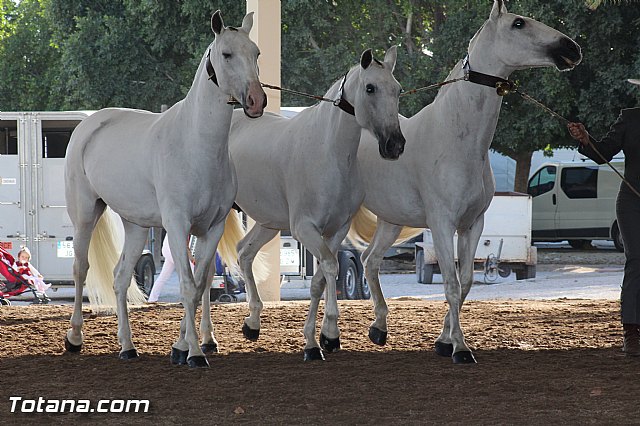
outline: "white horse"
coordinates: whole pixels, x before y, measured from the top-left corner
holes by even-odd
[[[259,249],[276,235],[279,230],[288,230],[319,260],[320,268],[311,281],[311,306],[304,330],[306,345],[304,350],[305,360],[324,359],[315,336],[317,309],[326,283],[326,307],[321,333],[321,346],[331,352],[340,349],[336,292],[336,278],[338,271],[337,252],[348,231],[351,219],[362,203],[364,192],[359,180],[356,159],[362,128],[370,131],[377,140],[376,152],[385,159],[397,159],[403,151],[405,140],[400,131],[398,115],[398,101],[401,87],[392,75],[398,53],[394,46],[387,51],[383,62],[374,59],[370,50],[363,52],[359,65],[354,67],[327,91],[325,98],[340,99],[340,104],[321,103],[305,110],[289,120],[274,114],[266,114],[260,120],[248,121],[238,112],[234,113],[230,136],[230,150],[238,179],[237,203],[256,223],[238,246],[240,266],[246,281],[250,312],[243,325],[243,334],[250,340],[258,339],[262,306],[252,271],[252,263]]]
[[[387,308],[380,286],[378,274],[384,253],[399,239],[405,240],[418,234],[425,227],[431,228],[437,256],[445,285],[445,294],[449,307],[442,332],[434,344],[438,355],[452,356],[454,363],[471,363],[476,362],[465,342],[460,325],[459,312],[472,284],[474,255],[483,227],[483,217],[496,189],[488,154],[497,124],[502,98],[497,94],[495,83],[503,84],[512,72],[519,69],[554,66],[560,70],[571,69],[581,61],[580,48],[574,41],[561,33],[539,22],[507,12],[502,1],[495,1],[489,18],[469,43],[468,56],[456,64],[448,79],[460,78],[467,72],[472,81],[457,82],[441,88],[434,102],[409,119],[401,119],[401,128],[408,141],[405,153],[398,162],[392,164],[379,160],[365,133],[358,154],[358,162],[366,194],[363,206],[352,222],[350,239],[372,242],[362,256],[374,304],[375,318],[368,334],[374,343],[385,344],[387,335]],[[457,230],[459,270],[455,270],[453,238]],[[403,226],[422,229],[410,229],[401,234]]]
[[[172,346],[171,362],[199,368],[209,365],[199,345],[195,322],[195,308],[213,275],[213,259],[228,216],[234,222],[235,214],[228,215],[235,197],[237,187],[228,149],[228,136],[233,108],[227,103],[230,95],[240,101],[247,117],[260,117],[266,105],[266,97],[258,79],[257,67],[258,47],[248,38],[253,22],[252,14],[245,15],[241,28],[225,27],[219,11],[212,16],[211,23],[216,38],[205,51],[187,97],[162,114],[138,110],[109,108],[97,112],[83,121],[74,132],[67,152],[65,182],[68,211],[75,228],[75,260],[73,269],[76,288],[75,305],[65,343],[68,351],[79,351],[82,344],[82,291],[89,267],[88,254],[92,232],[107,205],[121,216],[125,231],[125,244],[115,272],[115,294],[117,299],[118,331],[121,359],[130,359],[138,356],[132,340],[128,318],[126,294],[136,262],[145,244],[148,227],[164,227],[167,231],[180,282],[181,297],[185,312],[181,325],[180,339]],[[191,273],[186,247],[189,233],[198,237],[195,274]],[[110,280],[99,283],[114,291]]]

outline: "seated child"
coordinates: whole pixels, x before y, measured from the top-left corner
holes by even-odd
[[[44,293],[51,285],[44,282],[43,277],[35,267],[30,264],[31,254],[29,249],[25,246],[21,246],[17,259],[12,268],[23,277],[22,278],[30,282],[39,292]]]

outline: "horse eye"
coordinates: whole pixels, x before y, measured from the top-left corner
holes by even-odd
[[[224,58],[225,59],[230,59],[232,55],[231,53],[224,53],[222,54]]]
[[[515,19],[512,26],[515,28],[521,29],[525,26],[525,22],[524,19],[520,18],[516,18],[518,19]]]
[[[366,87],[366,92],[370,94],[375,93],[376,88],[375,87],[375,86],[371,84],[367,84]]]

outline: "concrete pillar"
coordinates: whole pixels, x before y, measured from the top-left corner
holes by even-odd
[[[250,36],[260,49],[261,54],[259,58],[260,80],[265,83],[280,86],[281,32],[281,9],[280,0],[246,0],[247,12],[254,12],[254,21]],[[263,301],[279,301],[281,280],[280,273],[280,233],[273,240],[265,245],[260,253],[268,264],[270,273],[266,280],[257,283],[258,290]],[[280,113],[280,92],[265,88],[268,103],[266,110],[271,112]]]

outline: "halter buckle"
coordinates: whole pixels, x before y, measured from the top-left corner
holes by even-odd
[[[501,81],[496,83],[496,93],[500,96],[505,96],[511,93],[516,90],[517,87],[515,83],[511,81]]]

